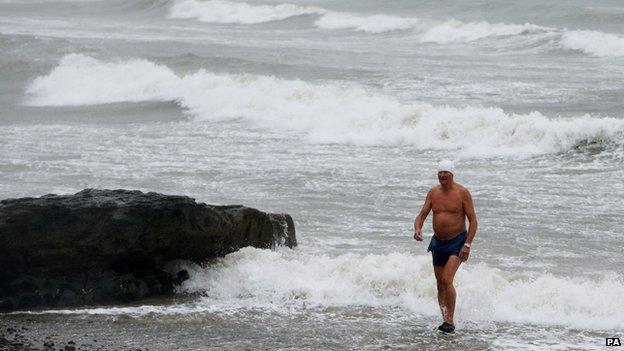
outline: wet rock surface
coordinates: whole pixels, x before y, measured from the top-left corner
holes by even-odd
[[[193,198],[126,190],[107,190],[87,189],[73,195],[47,195],[37,198],[6,199],[0,202],[0,312],[39,306],[62,306],[125,302],[156,295],[170,294],[176,285],[189,277],[186,271],[172,271],[166,268],[171,261],[182,260],[200,262],[229,253],[246,246],[269,248],[279,245],[296,246],[294,223],[288,214],[271,214],[243,206],[213,206],[195,202]]]
[[[62,323],[57,323],[58,327],[50,326],[42,326],[40,321],[29,318],[18,318],[20,324],[7,324],[6,321],[0,321],[0,351],[114,351],[149,351],[149,348],[145,347],[138,348],[126,345],[123,340],[107,340],[99,343],[96,334],[91,330],[80,334],[76,342],[72,338],[77,337],[77,330],[72,330],[58,329],[67,326]],[[23,324],[30,325],[27,328]]]

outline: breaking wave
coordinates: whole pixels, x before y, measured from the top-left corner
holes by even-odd
[[[614,34],[592,31],[577,30],[575,31],[567,31],[562,34],[561,45],[562,43],[563,48],[581,51],[587,54],[598,56],[624,56],[624,38],[618,36]]]
[[[291,250],[274,251],[251,248],[243,248],[204,268],[194,265],[187,266],[191,277],[178,290],[182,293],[199,293],[203,297],[192,303],[167,306],[118,307],[44,311],[39,313],[96,314],[123,315],[184,314],[227,311],[243,308],[267,308],[272,311],[283,309],[292,312],[292,307],[361,306],[384,307],[398,307],[407,311],[438,317],[439,311],[436,301],[436,292],[430,256],[403,253],[379,254],[346,254],[334,257],[307,254]],[[624,284],[620,276],[612,275],[593,279],[560,277],[549,274],[532,276],[505,271],[482,264],[468,264],[460,269],[454,282],[461,293],[457,302],[456,313],[460,323],[464,321],[498,321],[544,325],[552,325],[599,330],[616,330],[624,327],[624,316],[614,312],[624,309]]]
[[[211,23],[256,24],[283,20],[293,17],[305,15],[319,16],[313,24],[317,27],[329,30],[351,30],[374,34],[398,31],[413,30],[421,43],[429,43],[444,44],[460,42],[471,42],[491,38],[536,35],[537,39],[546,38],[555,40],[544,40],[542,45],[548,45],[552,49],[576,50],[592,56],[624,56],[624,38],[614,34],[584,30],[568,30],[541,26],[529,23],[521,24],[491,23],[483,21],[479,22],[463,22],[453,19],[445,21],[420,19],[415,17],[401,17],[381,14],[367,15],[331,11],[325,8],[284,3],[275,5],[261,5],[235,1],[221,0],[178,0],[172,2],[169,11],[169,18],[193,19]]]
[[[412,28],[418,20],[414,18],[405,18],[383,15],[364,16],[330,11],[320,7],[306,6],[285,3],[276,5],[257,5],[244,2],[236,2],[224,0],[209,0],[205,1],[191,0],[180,0],[173,3],[169,12],[169,18],[190,18],[209,23],[256,24],[282,20],[303,15],[322,15],[313,24],[318,27],[325,29],[349,29],[372,33],[379,33]]]
[[[327,11],[317,7],[303,6],[291,4],[267,5],[253,5],[243,2],[236,2],[221,0],[210,0],[206,1],[188,0],[182,0],[173,3],[169,13],[169,18],[193,18],[203,22],[216,23],[255,24],[283,20],[291,17],[312,14],[321,14]]]
[[[279,252],[250,248],[245,248],[224,258],[209,268],[191,267],[191,279],[183,284],[181,291],[203,293],[210,303],[235,304],[243,300],[280,305],[304,301],[313,305],[336,305],[397,306],[428,315],[437,315],[439,311],[435,298],[436,292],[429,255],[417,256],[403,253],[358,255],[348,254],[334,257],[300,254],[296,252]],[[614,329],[624,327],[624,317],[612,311],[624,309],[624,285],[620,277],[606,277],[596,280],[558,277],[548,274],[531,277],[490,267],[484,264],[464,266],[456,278],[456,285],[461,287],[461,298],[458,302],[458,315],[465,319],[563,325],[595,329]]]
[[[358,15],[354,15],[346,13],[331,12],[325,14],[315,21],[314,25],[320,28],[327,29],[349,29],[357,31],[361,31],[371,33],[381,33],[394,31],[411,29],[418,23],[418,19],[414,18],[407,18],[383,15],[374,15],[368,16]]]
[[[424,32],[420,39],[421,42],[428,42],[445,44],[451,42],[469,42],[488,37],[495,37],[521,35],[526,34],[540,32],[544,32],[547,28],[531,24],[525,24],[521,25],[498,23],[493,24],[486,22],[474,22],[466,23],[454,20],[450,20],[432,27]]]
[[[242,74],[218,74],[202,70],[181,77],[165,66],[141,59],[111,62],[105,62],[79,54],[71,54],[64,57],[58,66],[47,75],[36,78],[27,88],[28,104],[38,106],[72,106],[127,102],[154,101],[172,101],[177,103],[198,121],[212,121],[245,118],[262,127],[300,132],[312,143],[344,143],[360,145],[412,145],[420,149],[456,150],[469,157],[515,156],[521,157],[570,151],[581,145],[622,145],[624,141],[624,120],[613,118],[599,118],[586,115],[573,118],[550,118],[537,112],[526,114],[508,114],[497,108],[435,106],[425,103],[405,103],[392,96],[357,85],[313,84],[298,80],[287,80],[269,76]]]

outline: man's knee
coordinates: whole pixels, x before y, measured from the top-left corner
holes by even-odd
[[[441,278],[436,281],[438,291],[442,291],[445,290],[446,286],[442,284],[442,280]]]
[[[453,276],[443,275],[436,280],[438,290],[445,290],[451,287],[452,287],[453,281]]]
[[[453,281],[453,277],[448,275],[443,275],[440,280],[439,283],[442,287],[446,289],[447,288],[452,287]]]

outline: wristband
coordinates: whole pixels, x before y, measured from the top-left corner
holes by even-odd
[[[464,247],[465,246],[469,248],[471,247],[471,244],[467,243],[464,243]]]

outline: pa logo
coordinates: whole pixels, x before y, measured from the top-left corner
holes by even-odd
[[[622,344],[619,337],[612,337],[614,338],[607,337],[606,340],[606,346],[622,346]]]

